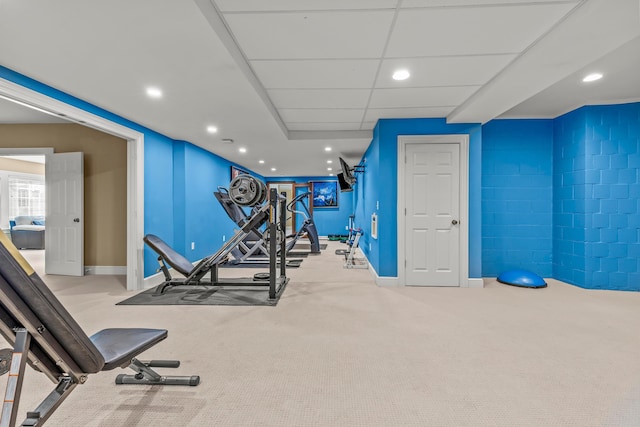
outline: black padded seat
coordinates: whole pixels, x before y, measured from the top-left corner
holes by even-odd
[[[186,277],[190,275],[194,268],[193,264],[187,259],[172,248],[161,239],[155,235],[151,234],[147,234],[143,239],[156,253],[160,254],[171,267]]]
[[[133,357],[138,354],[150,348],[167,337],[167,330],[161,329],[127,328],[111,328],[102,330],[91,336],[90,339],[103,356],[105,361],[102,371],[111,370],[115,368],[121,368],[129,366]],[[131,349],[136,349],[132,353]]]
[[[166,376],[154,371],[154,367],[179,368],[179,361],[153,360],[146,362],[138,360],[137,356],[166,338],[168,333],[166,329],[132,328],[115,328],[101,330],[89,338],[82,329],[24,258],[4,233],[0,233],[0,333],[13,347],[9,368],[4,402],[0,416],[0,426],[15,426],[27,364],[44,374],[57,386],[33,411],[28,411],[23,426],[41,426],[77,386],[86,382],[89,375],[102,371],[128,367],[136,371],[133,375],[121,374],[116,377],[116,384],[169,385],[182,385],[195,386],[199,384],[199,376]]]

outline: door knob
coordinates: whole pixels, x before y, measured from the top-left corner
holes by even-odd
[[[78,223],[79,221],[80,223],[80,219],[78,218],[74,218],[73,221],[74,222]]]
[[[454,221],[453,219],[451,223],[454,225],[457,225],[458,223],[458,221],[454,219]]]

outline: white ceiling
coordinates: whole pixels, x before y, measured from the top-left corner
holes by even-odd
[[[552,118],[584,104],[640,101],[640,0],[632,0],[270,0],[113,0],[109,2],[0,0],[0,64],[178,140],[186,140],[267,176],[327,175],[327,160],[333,160],[334,173],[338,155],[356,163],[370,142],[373,128],[379,118],[446,117],[449,122],[483,122],[500,117]],[[0,103],[0,123],[38,121],[8,112]],[[162,100],[151,100],[143,93],[146,85],[156,85],[165,91]],[[606,74],[602,80],[587,86],[580,81],[585,73],[597,70]],[[412,77],[400,83],[391,79],[392,71],[401,67],[410,70]],[[218,126],[218,134],[206,134],[206,125]],[[235,144],[222,144],[222,138],[233,138]],[[247,154],[238,153],[238,147],[247,147]],[[325,145],[334,149],[327,155]]]

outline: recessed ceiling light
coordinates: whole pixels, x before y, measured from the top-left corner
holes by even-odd
[[[327,152],[333,151],[332,150],[332,148],[330,147],[325,147],[324,151],[325,150]]]
[[[215,126],[207,126],[206,130],[207,130],[208,133],[213,134],[218,132],[218,128]]]
[[[591,82],[596,81],[602,78],[603,76],[603,74],[599,73],[591,73],[583,78],[582,81],[585,82]]]
[[[332,164],[332,160],[327,160],[327,164]]]
[[[241,147],[237,150],[241,153],[246,153],[247,151],[247,149],[243,147]]]
[[[332,171],[332,168],[330,167],[327,168],[328,171]]]
[[[146,94],[151,98],[158,99],[162,97],[163,95],[162,90],[156,87],[147,87],[146,90]]]
[[[272,166],[271,171],[276,171],[276,169],[277,168],[273,167]]]
[[[266,162],[263,160],[259,160],[259,162],[258,160],[259,164],[263,164]]]
[[[398,81],[405,80],[410,77],[410,74],[408,70],[404,69],[400,69],[395,71],[392,76],[393,79]]]
[[[329,176],[334,176],[334,174],[332,173],[330,173]]]

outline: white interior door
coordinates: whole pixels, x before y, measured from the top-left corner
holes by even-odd
[[[405,232],[405,284],[417,286],[460,286],[460,230],[459,225],[460,201],[460,145],[453,143],[407,143],[406,147],[405,166],[405,199],[406,209]]]
[[[47,155],[45,168],[46,174],[46,216],[45,239],[45,274],[53,274],[77,276],[84,276],[84,255],[83,180],[83,153],[79,152]]]

